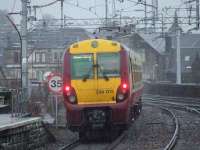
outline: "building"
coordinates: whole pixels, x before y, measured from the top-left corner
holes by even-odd
[[[30,83],[33,81],[41,81],[45,80],[46,75],[51,72],[62,72],[63,53],[70,44],[77,41],[90,38],[86,30],[79,28],[65,28],[53,29],[43,28],[39,28],[35,29],[28,33],[28,74]],[[19,38],[16,32],[11,32],[8,36],[3,42],[8,44],[3,48],[4,52],[3,51],[4,64],[3,69],[4,67],[4,73],[6,76],[8,86],[20,87],[21,70],[20,68],[21,58],[20,43]],[[5,80],[2,77],[1,80]]]
[[[194,77],[192,65],[195,61],[195,58],[199,56],[200,54],[200,34],[196,34],[188,32],[189,33],[183,33],[183,31],[181,27],[179,26],[178,21],[178,17],[176,13],[175,14],[174,21],[172,25],[169,29],[167,34],[166,35],[166,54],[166,79],[170,81],[175,83],[176,81],[177,60],[176,56],[177,50],[177,30],[180,30],[181,32],[180,39],[180,43],[181,63],[181,74],[182,76],[181,81],[183,83],[193,83],[194,81]],[[200,79],[200,74],[199,77]]]
[[[164,77],[165,58],[165,53],[164,55],[165,49],[165,39],[158,33],[146,34],[143,32],[128,32],[128,34],[124,34],[124,33],[120,36],[115,36],[118,37],[117,40],[123,43],[133,50],[140,54],[143,59],[143,79],[146,80],[154,80],[152,81],[164,80],[165,76]]]
[[[200,34],[183,33],[180,37],[180,41],[181,57],[181,69],[182,79],[182,83],[190,83],[194,82],[193,78],[192,69],[192,65],[194,62],[197,55],[200,55]],[[168,45],[169,48],[167,52],[168,53],[166,69],[167,79],[173,82],[177,81],[176,80],[176,39],[174,36],[172,36],[167,40],[170,40],[170,42],[167,42],[172,44]]]

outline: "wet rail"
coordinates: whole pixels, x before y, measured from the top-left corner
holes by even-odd
[[[159,106],[152,104],[148,103],[150,104],[145,104],[145,108],[147,105],[147,107],[149,106],[153,108],[155,108],[155,107],[160,110],[161,110],[161,112],[168,116],[172,120],[173,124],[172,129],[173,127],[173,129],[172,133],[168,133],[170,136],[169,140],[168,138],[166,139],[170,141],[165,143],[167,143],[167,144],[163,146],[160,146],[163,144],[160,144],[159,149],[167,150],[171,150],[174,146],[175,145],[178,138],[179,130],[179,124],[178,120],[176,116],[172,111],[167,108],[160,106]],[[134,149],[133,147],[129,146],[127,146],[131,144],[124,144],[124,141],[122,140],[127,140],[128,138],[127,132],[135,132],[135,130],[132,131],[128,130],[124,133],[124,134],[115,141],[109,145],[107,146],[105,150],[110,150],[117,149],[115,150],[128,149]],[[146,134],[146,138],[152,139],[151,138],[152,135],[151,135]],[[154,126],[155,126],[156,123],[148,124]],[[142,130],[140,130],[141,134],[144,134]],[[133,137],[131,137],[132,139],[132,141],[134,141]],[[145,141],[142,142],[145,143]],[[151,149],[150,146],[149,149]],[[131,140],[130,138],[129,140]],[[156,140],[155,142],[157,142]],[[134,124],[133,125],[134,127]]]
[[[199,129],[200,121],[200,106],[199,99],[187,98],[168,97],[158,96],[154,96],[148,95],[148,97],[145,95],[143,99],[144,99],[144,103],[149,103],[153,104],[157,106],[160,106],[168,108],[172,111],[173,111],[176,116],[177,116],[180,123],[179,129],[180,135],[179,133],[179,138],[176,142],[176,145],[174,145],[174,149],[189,149],[187,148],[194,149],[194,150],[199,148],[198,147],[200,143],[198,140],[198,138],[200,135]],[[184,143],[185,143],[185,145],[181,144]]]
[[[180,102],[176,101],[176,98],[170,98],[170,100],[167,99],[167,97],[162,98],[158,97],[147,97],[149,98],[144,97],[143,100],[144,104],[143,111],[140,117],[133,123],[129,129],[122,133],[112,142],[105,141],[103,142],[85,142],[79,141],[77,135],[73,137],[77,137],[72,140],[69,140],[64,142],[59,145],[59,150],[78,150],[83,149],[88,150],[86,149],[106,150],[137,149],[154,149],[171,150],[172,148],[176,150],[180,150],[182,147],[180,139],[184,141],[187,140],[183,138],[189,138],[187,134],[194,133],[190,129],[190,127],[185,127],[187,131],[185,132],[184,128],[184,124],[188,121],[197,129],[198,128],[193,121],[193,118],[197,119],[199,116],[199,110],[194,107],[199,105],[193,105],[187,101],[189,99],[183,99]],[[192,145],[192,141],[188,145]],[[66,129],[67,133],[69,131]],[[186,101],[185,103],[181,102]],[[171,100],[175,99],[175,101]],[[71,133],[72,135],[75,133]],[[129,133],[133,133],[132,135]],[[146,147],[142,145],[146,145]]]
[[[145,104],[148,105],[160,108],[161,109],[164,111],[173,118],[175,129],[173,135],[170,140],[168,144],[162,149],[165,150],[172,150],[176,143],[178,138],[179,130],[179,123],[177,118],[175,114],[170,110],[169,109],[162,106],[158,106],[154,104],[149,103]]]
[[[124,131],[119,137],[106,147],[104,150],[114,150],[121,142],[127,135],[127,132],[129,131]]]
[[[70,150],[80,145],[81,144],[79,140],[79,139],[75,140],[74,141],[70,143],[65,145],[58,150]]]

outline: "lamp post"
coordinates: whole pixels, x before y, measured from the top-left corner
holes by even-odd
[[[22,45],[22,50],[21,67],[22,67],[21,71],[22,83],[22,97],[21,102],[24,103],[23,107],[24,105],[23,111],[26,112],[27,112],[28,93],[28,67],[27,63],[28,65],[27,54],[27,12],[28,14],[27,5],[28,1],[26,0],[21,0],[22,4],[22,12],[21,29]]]
[[[181,84],[181,56],[180,41],[180,37],[181,33],[180,29],[177,29],[176,33],[177,45],[176,58],[177,62],[176,65],[177,63],[176,76],[176,82],[177,84]]]

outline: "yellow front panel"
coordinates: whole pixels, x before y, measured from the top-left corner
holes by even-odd
[[[88,79],[87,81],[79,80],[72,80],[71,82],[72,86],[75,90],[77,95],[78,102],[79,104],[84,103],[92,103],[96,102],[97,97],[96,92],[97,84],[95,79]]]
[[[98,89],[98,101],[104,102],[106,103],[110,102],[111,103],[116,103],[116,93],[119,86],[121,82],[120,78],[109,78],[109,80],[107,81],[104,79],[98,79],[97,83]]]
[[[106,81],[104,78],[97,78],[97,68],[96,68],[92,71],[94,71],[94,78],[86,79],[88,80],[84,81],[81,79],[77,79],[71,80],[71,84],[74,89],[75,89],[77,96],[78,104],[95,104],[112,103],[116,103],[116,95],[117,89],[119,86],[121,82],[120,77],[109,77],[109,80]],[[97,60],[96,61],[97,54],[102,53],[116,53],[120,51],[120,45],[119,43],[107,40],[99,39],[91,39],[93,40],[88,40],[76,43],[71,46],[69,51],[72,55],[83,54],[93,54],[94,62],[95,65]],[[95,41],[97,45],[92,47],[92,43]]]
[[[79,104],[95,104],[112,103],[116,103],[116,93],[121,81],[120,82],[120,78],[109,78],[108,82],[104,79],[97,79],[99,80],[93,79],[88,79],[87,81],[77,80],[72,80],[71,83],[75,90],[77,95],[78,103]]]

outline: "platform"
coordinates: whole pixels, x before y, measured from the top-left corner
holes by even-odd
[[[11,114],[0,114],[0,150],[14,149],[18,150],[18,149],[22,150],[33,149],[41,148],[40,147],[45,145],[47,141],[47,134],[42,122],[42,119],[39,117],[33,117],[21,118],[11,117]]]
[[[29,124],[31,124],[37,122],[41,122],[41,118],[37,117],[23,118],[19,118],[11,117],[11,114],[0,114],[0,131],[6,130],[9,129],[17,128],[21,126],[25,126]]]
[[[2,114],[10,112],[10,106],[8,105],[1,105],[0,103],[0,114]]]

